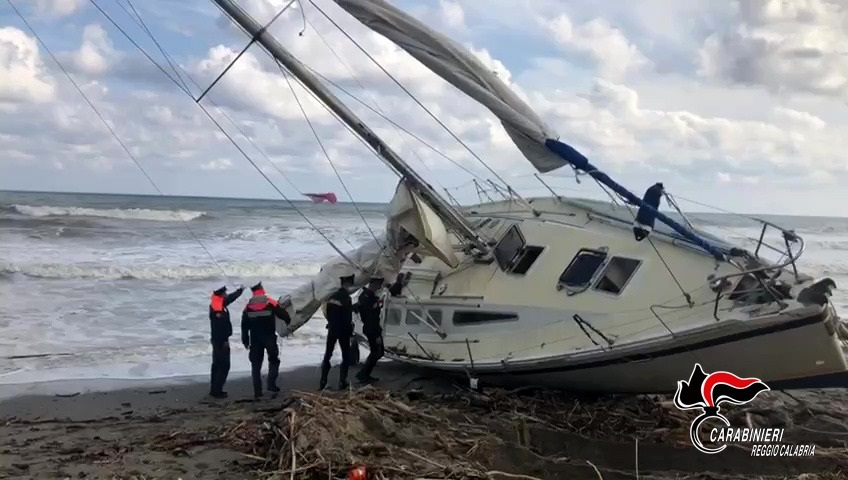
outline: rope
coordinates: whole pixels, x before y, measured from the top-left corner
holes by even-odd
[[[256,150],[302,197],[304,194],[297,186],[271,159],[238,125],[231,117],[210,98],[206,97],[210,104],[244,137]],[[151,31],[147,27],[143,19],[133,6],[130,0],[125,0],[135,14],[134,16],[120,3],[117,4],[123,9],[125,13],[144,29],[159,48],[161,53],[171,65],[175,65],[170,56],[153,36]],[[180,67],[180,69],[183,73],[196,88],[201,89],[199,85],[187,71]],[[320,210],[315,212],[329,225],[332,226],[330,220],[326,218]],[[343,239],[352,249],[356,248],[348,239],[343,237]]]
[[[363,271],[362,267],[354,262],[346,255],[291,201],[261,169],[244,150],[208,111],[203,105],[198,102],[192,102],[199,107],[238,151],[284,200],[288,203],[290,207],[304,219],[342,258],[355,268]],[[140,45],[136,42],[107,14],[97,6],[98,10],[137,48],[152,62],[163,71],[170,80],[182,90],[182,86],[167,73]],[[190,92],[183,90],[193,101],[194,99]],[[96,5],[95,0],[89,0],[94,4]],[[11,0],[7,0],[10,4]]]
[[[339,25],[312,0],[308,0],[312,5],[363,53],[412,99],[432,118],[462,146],[479,162],[507,187],[509,186],[506,181],[484,161],[464,142],[434,114],[398,80],[389,72],[349,34]]]
[[[7,2],[53,60],[58,66],[98,117],[129,157],[143,174],[160,196],[165,196],[147,172],[95,106],[81,88],[22,14],[14,5],[11,0],[7,0]],[[233,283],[231,278],[191,228],[180,212],[176,213],[185,227],[208,256],[215,266],[220,270],[228,283],[232,285]]]

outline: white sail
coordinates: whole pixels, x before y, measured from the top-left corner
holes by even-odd
[[[371,277],[382,276],[388,283],[394,280],[407,256],[415,251],[435,256],[454,268],[459,262],[454,253],[446,227],[435,213],[404,182],[399,182],[389,208],[386,233],[345,254],[346,258],[338,256],[325,263],[315,277],[289,294],[279,298],[279,302],[287,311],[293,320],[288,327],[279,320],[276,329],[282,335],[288,335],[306,323],[339,287],[341,277],[354,275],[354,290],[367,284]]]
[[[486,107],[500,119],[507,133],[521,152],[537,170],[544,173],[558,168],[566,164],[564,160],[547,149],[544,144],[545,140],[559,138],[541,119],[538,115],[492,72],[488,69],[468,50],[444,35],[432,30],[414,18],[382,0],[333,0],[342,8],[370,29],[382,35],[396,44],[432,71]]]

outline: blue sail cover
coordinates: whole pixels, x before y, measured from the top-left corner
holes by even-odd
[[[702,248],[719,260],[723,260],[727,257],[724,251],[695,234],[690,230],[643,201],[638,197],[592,165],[587,158],[572,147],[558,140],[548,139],[545,143],[546,147],[576,168],[588,174],[623,197],[631,204],[637,206],[667,225],[689,241]]]

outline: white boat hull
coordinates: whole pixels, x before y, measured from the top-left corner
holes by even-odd
[[[794,316],[783,315],[736,328],[727,327],[692,334],[638,348],[609,349],[590,358],[574,359],[574,355],[554,356],[520,364],[476,364],[474,370],[462,365],[411,358],[387,352],[387,357],[400,362],[438,370],[472,375],[490,383],[509,386],[536,385],[559,389],[619,393],[651,393],[674,392],[678,381],[687,379],[695,363],[700,363],[706,372],[728,371],[742,377],[756,377],[767,383],[787,383],[813,377],[846,372],[848,368],[846,357],[834,327],[838,319],[831,308],[816,313]]]

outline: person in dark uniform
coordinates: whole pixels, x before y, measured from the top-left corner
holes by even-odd
[[[262,396],[261,370],[266,350],[268,358],[267,390],[271,392],[280,392],[276,382],[278,376],[280,363],[279,350],[277,343],[276,322],[275,317],[282,319],[286,324],[290,324],[291,319],[286,310],[279,306],[277,301],[267,296],[261,282],[251,287],[252,296],[245,307],[242,315],[241,332],[242,343],[249,352],[249,356],[254,394],[255,399]]]
[[[227,287],[223,286],[212,293],[209,308],[209,314],[212,350],[212,359],[210,385],[210,396],[217,398],[227,398],[227,393],[223,390],[230,368],[230,356],[229,339],[232,334],[232,326],[228,306],[241,296],[244,288],[240,287],[232,293],[227,294]]]
[[[383,303],[377,294],[383,285],[383,278],[371,278],[368,285],[362,290],[353,309],[358,312],[363,325],[362,331],[367,339],[370,352],[365,364],[356,375],[357,380],[362,383],[371,383],[377,381],[371,374],[378,361],[383,355],[383,348],[382,329],[380,325],[380,314]]]
[[[331,366],[330,362],[336,342],[338,342],[342,357],[339,379],[339,390],[346,390],[349,386],[347,378],[350,361],[350,340],[353,333],[352,303],[349,290],[354,284],[354,275],[340,278],[340,288],[332,294],[326,303],[327,335],[326,346],[321,368],[320,391],[325,388],[328,380],[328,376]]]

